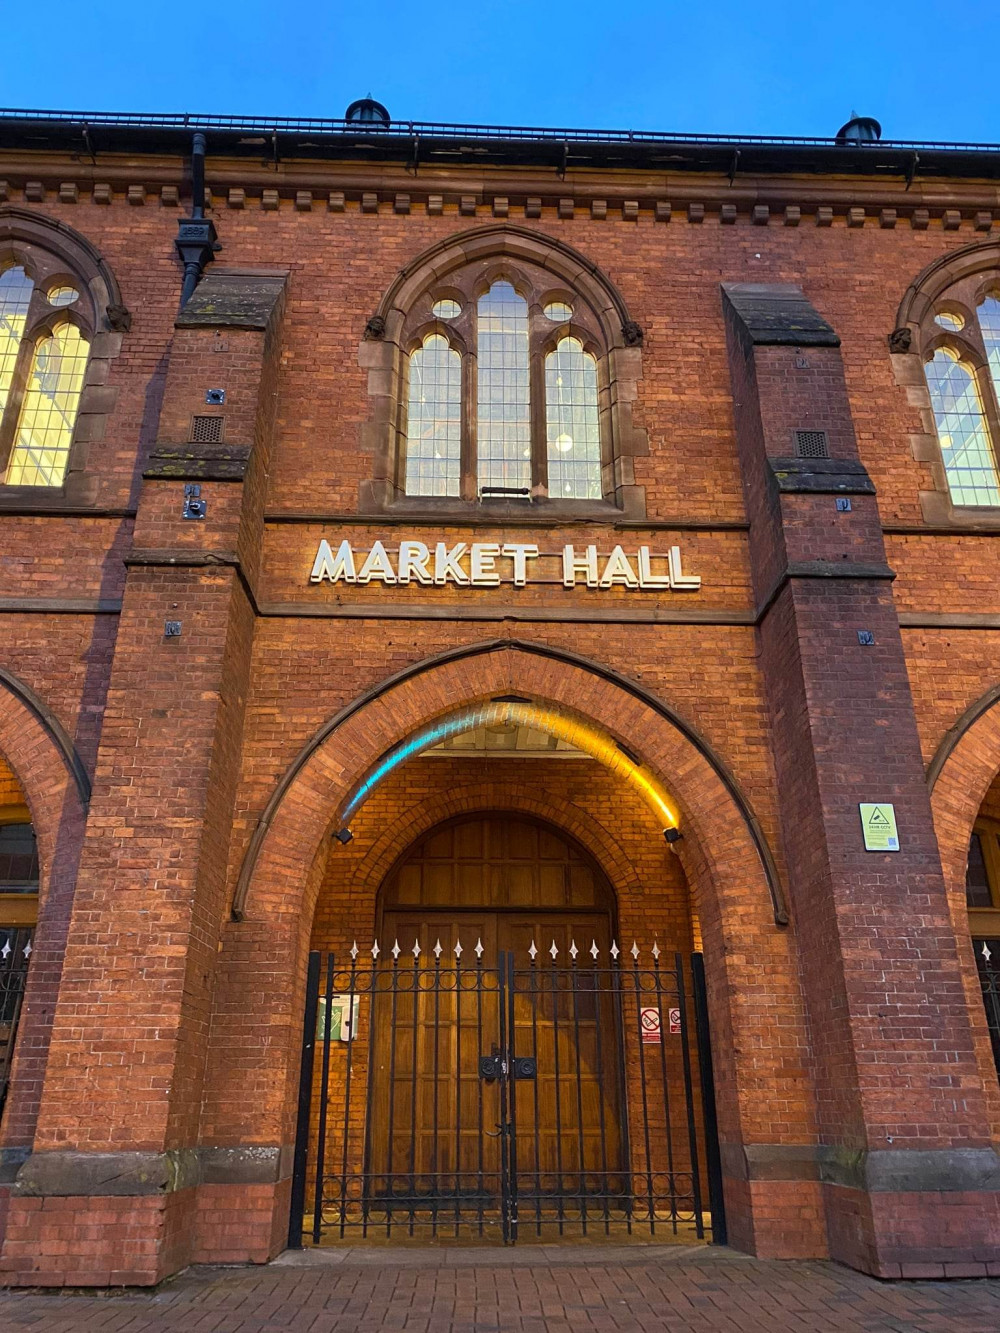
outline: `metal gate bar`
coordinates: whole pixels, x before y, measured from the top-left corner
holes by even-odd
[[[975,937],[972,942],[980,980],[987,1023],[995,1064],[1000,1077],[1000,938],[988,937]]]
[[[2,1113],[8,1090],[19,1022],[24,998],[35,927],[0,928],[0,1115]]]
[[[373,947],[369,958],[354,947],[341,965],[332,954],[311,953],[308,965],[289,1244],[300,1248],[306,1229],[313,1245],[356,1236],[490,1237],[513,1244],[521,1236],[644,1235],[705,1237],[704,1187],[715,1241],[725,1237],[702,958],[692,955],[691,993],[680,953],[667,968],[657,947],[622,958],[616,945],[609,950],[537,950],[534,943],[523,961],[501,950],[494,966],[484,966],[482,944],[466,962],[460,944],[443,962],[440,940],[434,950]]]

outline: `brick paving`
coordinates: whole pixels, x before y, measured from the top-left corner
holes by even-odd
[[[675,1333],[966,1333],[990,1333],[1000,1327],[1000,1280],[884,1283],[825,1262],[758,1261],[727,1251],[688,1247],[525,1247],[516,1251],[357,1249],[287,1256],[266,1268],[192,1268],[154,1291],[103,1293],[12,1291],[0,1293],[0,1330],[44,1329],[46,1333],[326,1333],[542,1333]]]

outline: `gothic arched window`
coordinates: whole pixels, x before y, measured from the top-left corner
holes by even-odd
[[[402,271],[369,324],[363,361],[373,372],[368,391],[378,400],[368,430],[375,458],[372,480],[362,487],[361,508],[421,508],[430,499],[440,511],[469,512],[470,506],[566,503],[568,513],[603,512],[610,504],[635,515],[644,512],[644,491],[635,483],[633,457],[649,452],[645,432],[633,425],[634,386],[641,372],[641,334],[612,285],[590,264],[558,242],[506,226],[448,239]]]
[[[87,365],[91,333],[88,298],[83,295],[81,281],[67,276],[56,255],[34,255],[31,264],[15,255],[0,259],[0,462],[3,484],[11,486],[60,487],[65,477]]]
[[[405,485],[407,493],[435,496],[459,496],[461,480],[461,357],[441,334],[430,333],[410,355]]]
[[[575,337],[565,336],[545,358],[546,430],[549,486],[551,495],[582,499],[601,494],[601,449],[596,360]]]
[[[922,358],[943,476],[938,485],[946,489],[951,506],[960,510],[1000,508],[1000,273],[995,266],[994,246],[988,250],[971,250],[936,263],[912,286],[901,308],[900,332],[917,343],[903,342]]]
[[[596,341],[588,319],[576,316],[571,298],[546,299],[542,275],[534,282],[523,269],[458,290],[453,278],[445,296],[430,300],[431,330],[420,324],[408,358],[404,483],[407,496],[486,498],[548,496],[554,499],[601,500],[603,456]]]

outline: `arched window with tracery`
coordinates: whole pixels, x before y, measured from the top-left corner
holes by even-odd
[[[89,356],[90,327],[82,311],[80,284],[58,272],[58,260],[52,255],[50,264],[27,264],[13,256],[0,263],[0,459],[3,465],[3,483],[10,486],[51,487],[63,484]]]
[[[936,263],[909,290],[901,308],[900,326],[894,339],[902,335],[902,345],[921,355],[944,483],[952,510],[969,510],[1000,509],[1000,270],[995,246],[973,248]]]
[[[487,498],[540,497],[598,501],[604,497],[597,347],[591,320],[567,295],[545,293],[545,275],[535,276],[522,267],[489,280],[471,281],[463,291],[451,282],[443,296],[430,300],[431,330],[420,323],[409,356],[404,480],[407,496]],[[463,395],[474,397],[463,412]]]
[[[45,508],[96,504],[103,483],[101,470],[93,467],[92,450],[100,447],[117,392],[110,380],[110,369],[132,320],[113,274],[94,246],[70,226],[16,205],[0,205],[0,509],[27,503]]]
[[[504,232],[494,236],[478,234],[471,248],[454,239],[407,268],[382,300],[385,312],[370,320],[368,339],[385,339],[383,357],[369,347],[365,364],[389,372],[370,381],[379,397],[384,384],[397,389],[373,415],[373,428],[384,443],[367,490],[377,508],[400,504],[413,509],[428,501],[456,512],[485,504],[566,504],[569,514],[613,506],[641,514],[644,495],[634,483],[632,455],[647,453],[645,433],[635,429],[632,414],[641,355],[639,327],[626,318],[620,295],[580,258],[547,239]]]

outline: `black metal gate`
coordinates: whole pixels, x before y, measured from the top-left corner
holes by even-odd
[[[508,950],[486,966],[483,948],[445,955],[438,940],[435,949],[360,953],[355,946],[341,962],[331,954],[311,953],[309,962],[289,1245],[365,1238],[533,1239],[599,1235],[726,1240],[702,958],[663,960],[659,950],[606,951],[531,947],[523,960]]]
[[[0,927],[0,1115],[5,1104],[26,982],[34,932],[34,927]]]
[[[982,991],[987,1022],[995,1063],[1000,1077],[1000,939],[992,938],[974,937],[973,944]]]

